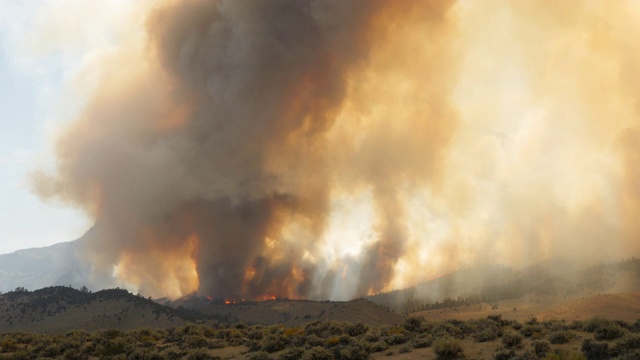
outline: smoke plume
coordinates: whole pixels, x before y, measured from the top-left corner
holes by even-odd
[[[44,198],[57,198],[85,210],[97,220],[85,249],[96,276],[105,274],[148,295],[177,297],[194,291],[217,298],[302,297],[344,299],[413,284],[458,268],[491,262],[519,266],[555,256],[570,255],[586,260],[637,254],[640,207],[640,145],[640,92],[635,81],[640,75],[640,8],[632,2],[586,4],[494,1],[478,3],[447,1],[318,1],[278,0],[214,1],[169,1],[148,10],[144,23],[131,24],[145,30],[144,43],[130,42],[100,62],[101,76],[87,106],[58,139],[56,172],[34,174],[34,188]]]

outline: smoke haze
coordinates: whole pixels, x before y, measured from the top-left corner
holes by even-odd
[[[588,261],[627,256],[640,253],[640,144],[640,7],[634,2],[588,2],[491,1],[479,3],[447,1],[194,1],[156,3],[130,31],[144,33],[94,64],[101,75],[85,109],[57,139],[57,169],[33,175],[34,190],[45,199],[60,199],[89,213],[97,221],[84,251],[97,277],[106,275],[147,295],[176,297],[196,291],[209,297],[260,299],[273,297],[346,299],[410,285],[459,268],[494,263],[520,267],[555,256],[569,256]]]

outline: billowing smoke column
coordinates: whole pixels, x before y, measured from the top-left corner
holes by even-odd
[[[41,175],[35,179],[42,193],[57,195],[87,208],[98,219],[87,250],[96,268],[107,271],[115,265],[115,275],[151,294],[177,296],[198,288],[200,293],[215,297],[258,298],[265,296],[309,296],[318,277],[320,242],[328,218],[332,179],[327,153],[335,144],[327,144],[326,133],[332,127],[348,93],[348,75],[366,66],[374,34],[389,31],[385,14],[391,12],[397,22],[410,5],[395,5],[382,1],[199,1],[177,2],[152,11],[147,20],[148,43],[145,57],[113,59],[108,64],[115,72],[106,76],[84,114],[60,140],[58,177],[52,180]],[[391,220],[382,230],[380,241],[368,247],[367,263],[373,270],[364,275],[360,293],[382,289],[392,276],[393,261],[404,252],[402,226]],[[380,185],[380,204],[394,204],[391,182]],[[447,7],[440,5],[428,8],[437,26]]]
[[[59,138],[56,173],[34,175],[36,190],[45,198],[54,197],[80,207],[97,219],[84,252],[99,278],[116,280],[150,295],[175,297],[195,291],[213,297],[259,299],[275,296],[343,299],[409,285],[461,267],[495,262],[521,266],[554,256],[570,255],[587,260],[636,254],[640,250],[639,113],[640,93],[634,80],[640,75],[640,8],[632,3],[549,4],[532,1],[509,2],[397,1],[202,0],[170,2],[147,12],[145,43],[129,42],[102,61],[96,88],[83,112]]]

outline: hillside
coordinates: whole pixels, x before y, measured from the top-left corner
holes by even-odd
[[[631,321],[640,319],[640,293],[633,293],[629,294],[604,294],[578,299],[552,308],[537,315],[540,320],[556,320],[563,319],[568,321],[577,320],[586,320],[597,316],[616,320]]]
[[[0,295],[0,333],[9,332],[29,332],[62,333],[72,330],[94,331],[104,329],[129,330],[143,328],[168,328],[183,325],[190,322],[211,323],[216,322],[226,324],[241,322],[248,324],[274,325],[272,324],[301,325],[317,321],[361,322],[373,325],[388,325],[401,324],[405,318],[369,301],[361,299],[345,302],[323,302],[300,300],[275,300],[263,302],[246,302],[229,305],[196,296],[189,296],[174,302],[159,303],[130,293],[121,289],[104,290],[93,293],[78,290],[68,287],[50,287],[31,292],[21,289]]]
[[[640,259],[633,258],[625,261],[586,266],[564,259],[555,259],[517,270],[503,267],[472,268],[455,272],[409,288],[375,295],[367,297],[373,302],[400,312],[406,313],[464,306],[483,303],[491,303],[524,297],[528,295],[551,298],[577,298],[606,293],[627,293],[640,291]]]
[[[117,289],[105,290],[94,293],[84,292],[67,287],[50,287],[31,292],[27,291],[16,291],[0,295],[0,333],[7,332],[33,332],[58,333],[74,330],[82,330],[93,331],[103,329],[129,330],[143,327],[158,328],[166,328],[185,324],[186,320],[173,309],[160,305],[150,300],[131,294],[124,290]]]
[[[299,300],[274,300],[259,302],[243,302],[226,304],[222,301],[216,301],[197,296],[189,296],[170,304],[174,307],[184,307],[213,317],[218,320],[229,322],[241,322],[251,324],[284,324],[288,326],[302,325],[315,321],[323,321],[328,320],[344,322],[361,322],[372,325],[388,325],[399,324],[404,321],[404,317],[370,301],[364,299],[360,299],[344,302]]]
[[[64,285],[72,285],[77,287],[88,284],[87,275],[88,269],[78,261],[75,254],[79,246],[79,241],[75,241],[56,244],[48,247],[20,250],[10,254],[0,255],[0,292],[5,292],[13,290],[18,287],[24,287],[28,289],[37,289],[49,286]]]

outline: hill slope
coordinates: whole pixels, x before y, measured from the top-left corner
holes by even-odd
[[[25,291],[16,291],[0,295],[0,332],[34,332],[57,333],[73,330],[82,330],[93,331],[103,329],[109,329],[128,330],[142,327],[159,328],[165,328],[185,324],[186,320],[174,310],[151,301],[119,289],[105,290],[94,293],[83,292],[67,287],[50,287],[31,292]]]
[[[368,297],[373,302],[401,312],[412,312],[468,305],[483,302],[487,303],[520,298],[528,294],[543,296],[582,297],[605,293],[626,293],[640,291],[640,259],[633,258],[629,260],[586,267],[565,259],[555,259],[517,270],[501,267],[472,268],[455,272],[410,288],[383,293]]]
[[[221,301],[215,301],[197,296],[189,296],[175,302],[170,306],[187,308],[213,317],[218,320],[229,322],[243,322],[249,324],[284,324],[289,326],[300,325],[316,321],[330,320],[344,322],[361,322],[373,325],[388,325],[399,324],[404,321],[404,317],[370,301],[364,299],[360,299],[344,302],[299,300],[274,300],[259,302],[242,302],[234,304],[226,304]]]
[[[89,233],[77,240],[53,245],[49,247],[26,249],[9,254],[0,255],[0,292],[6,292],[21,287],[33,290],[45,287],[61,285],[79,287],[90,284],[88,277],[89,271],[88,266],[82,263],[76,255],[82,243],[82,239]]]

